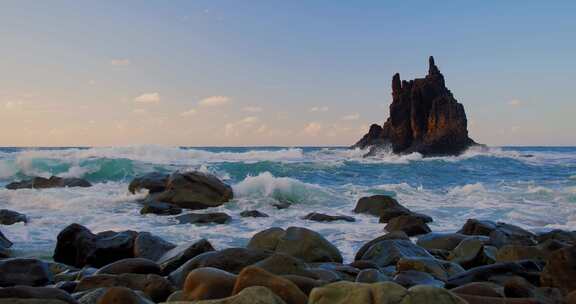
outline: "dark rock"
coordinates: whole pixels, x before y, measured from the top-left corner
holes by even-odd
[[[327,282],[320,280],[312,279],[312,278],[295,275],[282,275],[281,277],[290,281],[296,285],[305,295],[309,295],[311,291],[315,288],[320,287],[326,284]]]
[[[426,156],[443,155],[458,155],[476,143],[468,135],[466,114],[463,106],[455,99],[450,91],[446,88],[444,78],[435,64],[433,58],[429,57],[429,74],[424,78],[401,82],[399,73],[394,75],[392,81],[392,100],[389,117],[382,127],[377,125],[372,125],[368,133],[352,147],[357,148],[373,147],[373,154],[375,149],[390,149],[395,153],[406,153],[417,152]]]
[[[209,241],[204,239],[198,241],[193,243],[186,243],[178,246],[168,251],[161,256],[157,261],[161,268],[163,274],[168,274],[172,272],[190,260],[197,256],[206,252],[210,252],[215,250]]]
[[[292,204],[291,202],[279,201],[281,202],[274,203],[271,205],[280,210],[285,209],[286,209],[292,206]]]
[[[504,292],[502,287],[494,283],[488,282],[473,282],[451,289],[452,292],[459,295],[464,295],[481,296],[495,298],[504,298]]]
[[[521,277],[512,277],[506,280],[504,286],[504,293],[506,297],[511,298],[534,298],[534,290],[537,288],[531,284],[525,279]]]
[[[242,211],[240,214],[241,217],[269,217],[268,215],[257,210],[248,210],[246,211]]]
[[[428,250],[432,250],[435,249],[451,251],[463,240],[469,236],[463,234],[455,233],[429,233],[418,237],[416,244]]]
[[[547,260],[550,255],[555,251],[564,248],[569,247],[569,245],[565,243],[552,239],[550,239],[535,246],[511,245],[506,245],[501,247],[498,251],[496,255],[496,261],[501,262],[509,262],[529,259],[532,260],[539,260],[543,261]]]
[[[438,280],[445,282],[451,277],[466,271],[463,268],[457,264],[445,261],[437,260],[433,258],[411,257],[405,257],[398,260],[397,267],[397,271],[406,271],[413,270],[428,273]]]
[[[215,213],[190,213],[182,215],[176,217],[180,224],[209,224],[213,223],[218,224],[224,224],[228,223],[231,219],[231,217],[225,213],[217,212]]]
[[[126,287],[135,290],[140,290],[155,302],[163,302],[174,290],[173,286],[164,278],[158,275],[152,274],[145,275],[143,274],[124,274],[116,275],[103,274],[86,277],[80,280],[76,289],[75,292],[80,292],[105,287]]]
[[[454,276],[449,279],[447,283],[447,287],[450,288],[461,286],[474,282],[482,282],[491,281],[491,278],[497,277],[518,276],[522,277],[533,283],[539,281],[539,276],[534,266],[529,263],[517,263],[512,262],[508,263],[499,263],[476,267]]]
[[[373,283],[380,282],[391,281],[391,278],[384,274],[380,271],[376,269],[365,269],[358,273],[357,277],[356,277],[355,281],[359,283]]]
[[[48,300],[57,300],[66,303],[73,304],[77,304],[77,301],[73,298],[66,292],[57,288],[40,287],[18,286],[12,287],[0,288],[0,299],[36,299],[43,300],[49,303]],[[15,303],[20,303],[18,302],[12,302]]]
[[[171,175],[166,184],[166,189],[162,192],[155,194],[155,199],[162,202],[170,203],[182,208],[195,209],[202,209],[219,206],[229,201],[233,198],[232,188],[228,185],[224,183],[214,176],[201,172],[195,171],[193,172],[176,172]]]
[[[379,269],[378,265],[370,261],[361,260],[357,260],[349,264],[350,266],[361,270],[370,269]]]
[[[400,231],[396,231],[378,237],[364,244],[358,251],[355,256],[355,261],[357,261],[362,260],[362,256],[375,244],[381,241],[388,240],[410,240],[408,236],[404,232]]]
[[[160,274],[161,272],[160,266],[154,262],[150,260],[142,258],[130,258],[117,261],[102,267],[95,273],[96,275],[101,274],[121,274],[125,273],[148,274]]]
[[[297,227],[290,227],[285,230],[275,227],[256,233],[249,242],[247,247],[253,249],[259,249],[270,250],[281,253],[284,253],[300,259],[306,262],[334,262],[341,263],[343,259],[340,251],[320,234],[307,228]]]
[[[244,268],[268,257],[273,253],[268,251],[245,248],[229,248],[223,250],[206,252],[195,257],[184,264],[169,274],[168,278],[175,286],[180,287],[183,285],[187,276],[192,270],[203,267],[211,267],[223,270],[232,273],[237,274]]]
[[[402,215],[404,216],[395,217],[389,220],[388,224],[385,227],[386,230],[390,232],[397,231],[401,231],[405,232],[409,236],[413,236],[425,234],[431,232],[431,230],[425,222],[420,218],[415,216],[409,215]]]
[[[532,233],[516,226],[500,222],[496,223],[491,221],[484,221],[473,219],[469,219],[458,233],[469,235],[482,235],[490,237],[490,244],[491,244],[499,248],[505,245],[536,245],[536,236]]]
[[[410,214],[410,210],[403,206],[398,203],[396,199],[386,195],[374,195],[367,197],[363,197],[359,199],[354,210],[355,213],[363,213],[372,215],[380,217],[385,217],[389,219],[398,216]]]
[[[76,288],[77,284],[77,282],[75,281],[63,281],[56,283],[54,286],[55,288],[60,289],[68,293],[73,293]]]
[[[134,257],[139,258],[143,258],[151,260],[156,261],[160,258],[165,254],[176,247],[176,245],[166,241],[159,237],[152,234],[148,232],[142,232],[135,238],[134,245]]]
[[[210,267],[204,267],[193,270],[187,275],[180,300],[185,301],[193,301],[213,299],[219,299],[231,296],[234,288],[235,281],[237,276],[226,271]]]
[[[410,258],[411,257],[420,257],[433,258],[427,251],[408,240],[382,240],[375,243],[371,246],[361,255],[359,259],[372,261],[381,267],[397,264],[398,260],[404,257]]]
[[[353,217],[341,215],[329,215],[313,212],[314,213],[310,213],[304,217],[302,218],[305,219],[320,222],[345,221],[350,222],[355,222],[355,220]]]
[[[143,204],[144,204],[139,213],[143,215],[146,214],[169,215],[176,215],[182,213],[182,209],[174,205],[168,203],[160,202],[152,200],[145,200]]]
[[[470,236],[463,240],[450,254],[448,258],[449,261],[460,264],[463,267],[467,269],[488,264],[493,264],[496,260],[496,255],[497,249],[492,246],[486,246],[489,240],[489,239],[483,236]]]
[[[11,241],[6,238],[4,234],[0,231],[0,248],[9,248],[14,244]]]
[[[142,189],[147,189],[151,193],[156,193],[161,192],[165,190],[169,175],[167,174],[156,172],[152,172],[135,178],[131,181],[128,188],[130,192],[134,194]]]
[[[268,288],[275,294],[281,298],[288,304],[306,304],[308,299],[306,295],[293,283],[291,281],[279,276],[270,273],[257,267],[251,266],[243,269],[239,274],[234,285],[233,294],[237,294],[247,288],[255,286],[263,286]]]
[[[90,265],[96,267],[100,267],[122,259],[134,257],[134,243],[137,233],[133,231],[128,231],[118,232],[108,231],[94,234],[85,227],[78,224],[71,224],[60,232],[57,238],[57,242],[53,257],[55,262],[59,262],[77,267],[82,267],[86,265]]]
[[[392,281],[407,288],[418,285],[427,285],[442,288],[444,287],[444,282],[436,279],[428,273],[417,271],[411,270],[406,271],[400,271],[393,277]]]
[[[27,219],[26,215],[10,210],[4,209],[0,209],[0,225],[12,225],[16,223],[21,222],[27,223]]]
[[[276,275],[296,275],[316,279],[318,278],[314,273],[310,271],[308,266],[300,260],[287,254],[281,253],[275,253],[268,257],[253,264],[253,265]]]
[[[0,260],[0,287],[14,286],[18,285],[33,286],[43,286],[52,283],[54,279],[52,274],[49,270],[48,265],[44,262],[36,259],[22,258],[12,258]]]
[[[72,187],[92,187],[91,183],[83,179],[77,178],[63,178],[55,176],[51,176],[50,178],[34,177],[29,180],[25,180],[18,182],[13,182],[7,185],[6,184],[6,188],[12,190],[29,188],[28,189],[34,188],[35,189],[53,188]]]
[[[566,243],[572,245],[576,245],[576,231],[566,231],[557,229],[547,232],[538,234],[536,237],[538,242],[542,243],[548,240],[554,240]]]
[[[559,288],[565,293],[569,293],[576,290],[576,246],[572,246],[567,248],[561,249],[554,252],[548,257],[546,264],[541,274],[541,285],[543,286]]]
[[[96,304],[132,304],[152,304],[155,303],[139,295],[131,289],[124,287],[110,287],[104,291]]]

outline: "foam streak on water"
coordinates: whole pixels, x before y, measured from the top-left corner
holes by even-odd
[[[422,158],[419,154],[402,155],[382,154],[364,159],[365,151],[339,148],[187,148],[150,146],[100,148],[18,149],[0,149],[0,187],[11,181],[37,175],[44,176],[55,175],[86,178],[95,185],[90,188],[83,188],[11,191],[0,188],[0,207],[26,213],[31,223],[0,227],[21,253],[40,252],[48,256],[53,249],[57,233],[70,223],[77,222],[95,231],[132,229],[151,232],[178,243],[204,237],[220,248],[244,245],[255,232],[274,226],[304,226],[322,233],[339,248],[348,261],[361,244],[383,233],[383,224],[379,224],[377,218],[352,213],[356,200],[363,196],[377,194],[394,195],[405,206],[433,217],[432,229],[436,231],[456,231],[469,217],[508,222],[537,231],[557,228],[575,230],[576,223],[576,148],[546,148],[536,147],[476,149],[457,157]],[[235,193],[235,201],[209,211],[223,211],[234,217],[230,224],[203,226],[177,225],[173,218],[139,214],[140,207],[135,201],[146,194],[131,195],[127,191],[127,185],[134,176],[153,171],[192,170],[212,172],[232,185]],[[350,215],[356,218],[356,222],[316,223],[300,219],[309,212]],[[268,214],[270,218],[242,218],[237,215],[247,209],[257,209]],[[291,208],[278,210],[272,205],[280,201],[293,203]]]

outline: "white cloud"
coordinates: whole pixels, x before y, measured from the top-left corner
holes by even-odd
[[[129,59],[124,58],[121,58],[117,59],[112,59],[110,62],[111,65],[116,66],[127,66],[131,64],[131,60]]]
[[[326,112],[330,109],[326,106],[316,106],[311,108],[310,107],[309,112]]]
[[[252,116],[248,116],[250,117],[246,117],[241,120],[240,123],[247,124],[252,124],[258,121],[259,120],[258,117]]]
[[[16,109],[16,108],[20,108],[24,103],[23,101],[18,100],[16,101],[6,101],[4,105],[7,110]]]
[[[305,127],[303,131],[306,135],[313,136],[318,136],[323,127],[321,126],[323,125],[317,122],[309,122]]]
[[[192,108],[187,111],[180,113],[180,116],[185,117],[187,117],[192,116],[197,114],[197,110]]]
[[[508,104],[515,107],[521,106],[524,103],[520,100],[518,99],[514,99],[510,101],[509,100]]]
[[[155,92],[153,93],[145,93],[138,96],[133,99],[134,101],[135,102],[145,104],[156,104],[160,102],[161,98],[159,93]]]
[[[247,116],[236,122],[227,123],[224,128],[225,136],[230,137],[239,137],[243,133],[252,131],[256,128],[256,132],[262,128],[262,125],[257,128],[256,127],[256,123],[259,122],[259,118],[254,116]]]
[[[358,120],[360,117],[361,116],[357,113],[352,114],[346,115],[341,118],[343,120],[349,121]]]
[[[263,111],[264,110],[260,107],[254,106],[248,106],[243,108],[242,107],[242,111],[252,113],[258,113]]]
[[[208,107],[212,107],[221,106],[229,103],[231,99],[232,98],[230,98],[226,96],[211,96],[203,99],[198,102],[199,106]]]

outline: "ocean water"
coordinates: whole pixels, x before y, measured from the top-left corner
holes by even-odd
[[[384,233],[376,217],[354,214],[352,210],[359,197],[376,194],[393,194],[405,207],[433,216],[432,231],[444,232],[458,230],[468,218],[474,218],[508,222],[535,231],[543,231],[557,228],[576,230],[576,147],[504,147],[479,150],[473,149],[458,157],[423,158],[418,154],[399,156],[385,153],[369,158],[363,158],[365,151],[342,148],[292,148],[270,147],[248,148],[188,148],[153,146],[133,146],[101,148],[0,148],[0,207],[27,214],[31,222],[0,227],[1,231],[15,243],[16,254],[49,257],[53,250],[58,232],[70,223],[81,223],[96,232],[108,230],[124,230],[149,231],[175,243],[181,243],[206,237],[217,248],[244,246],[254,233],[270,227],[302,226],[318,231],[339,248],[347,261],[351,260],[356,250],[365,242]],[[234,219],[227,225],[180,225],[171,217],[139,214],[140,206],[134,200],[144,197],[146,193],[130,194],[126,188],[133,177],[152,171],[170,172],[176,170],[199,170],[215,174],[233,187],[236,199],[220,207],[197,212],[227,212]],[[34,176],[84,177],[95,185],[89,188],[5,190],[4,185],[12,181]],[[356,217],[356,222],[318,223],[300,219],[310,212],[350,215]],[[268,214],[270,218],[242,218],[238,215],[242,210],[257,209]],[[271,205],[278,201],[291,201],[292,208],[278,210]]]

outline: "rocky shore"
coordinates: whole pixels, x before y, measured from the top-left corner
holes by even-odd
[[[194,239],[182,244],[174,244],[145,231],[107,231],[96,233],[77,223],[71,223],[56,236],[57,241],[52,260],[15,257],[10,249],[13,245],[9,236],[0,232],[0,303],[38,303],[49,304],[72,303],[195,303],[208,304],[227,303],[324,304],[371,303],[576,303],[576,232],[557,230],[536,234],[511,224],[473,219],[467,220],[458,231],[450,233],[436,233],[427,225],[435,219],[405,207],[393,197],[381,194],[362,198],[352,208],[355,212],[377,217],[382,225],[382,235],[366,241],[351,261],[345,261],[339,249],[318,233],[305,227],[272,227],[255,233],[244,247],[216,248],[208,239]],[[140,201],[142,212],[174,217],[182,223],[191,223],[205,229],[225,224],[234,217],[253,217],[254,222],[268,216],[257,210],[245,210],[238,214],[200,211],[229,203],[234,196],[232,188],[212,175],[199,172],[176,172],[171,174],[153,173],[134,179],[129,186],[129,192],[148,191],[148,195]],[[0,225],[9,225],[30,220],[25,215],[11,210],[0,210]],[[355,217],[315,212],[304,217],[311,221],[334,221],[353,222]],[[56,177],[49,187],[88,186],[84,181],[63,182]],[[37,181],[30,183],[15,183],[7,189],[17,189],[16,185],[39,189]],[[283,208],[294,208],[287,203]]]

